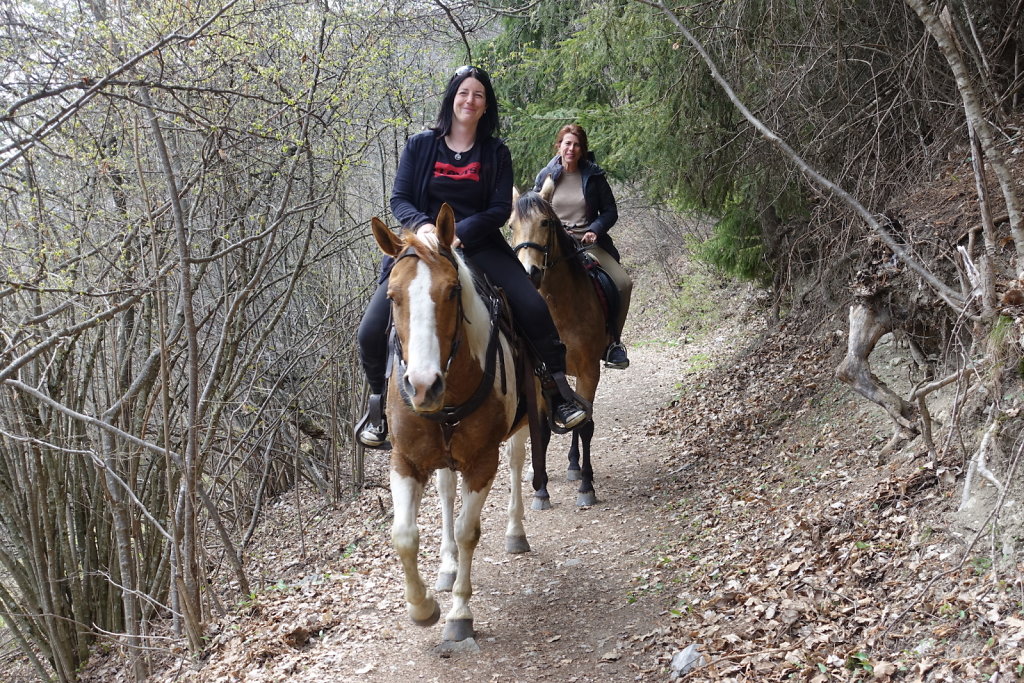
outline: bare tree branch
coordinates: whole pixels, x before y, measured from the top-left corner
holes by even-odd
[[[850,194],[812,168],[784,141],[755,116],[739,98],[731,86],[720,73],[714,61],[701,44],[674,13],[663,3],[650,0],[635,0],[660,10],[675,25],[707,65],[714,79],[724,91],[737,109],[758,131],[762,136],[777,147],[806,175],[816,183],[841,199],[856,212],[893,252],[913,270],[955,311],[961,311],[965,302],[960,294],[944,283],[921,263],[911,256],[900,242],[895,239],[873,214]]]

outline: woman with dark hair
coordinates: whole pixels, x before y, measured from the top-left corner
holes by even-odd
[[[608,330],[612,340],[605,353],[605,367],[624,369],[630,364],[621,337],[631,298],[632,280],[619,263],[620,256],[608,232],[618,219],[616,203],[604,170],[595,163],[593,154],[589,149],[586,131],[578,124],[569,124],[562,127],[556,136],[555,145],[556,155],[537,175],[534,189],[539,192],[546,179],[550,177],[556,186],[551,201],[552,207],[567,231],[573,234],[582,245],[593,245],[589,250],[616,285],[619,296],[618,308]]]
[[[455,247],[461,247],[466,260],[506,292],[517,327],[530,344],[546,376],[544,383],[556,427],[567,430],[583,424],[589,417],[565,378],[565,350],[545,303],[500,231],[511,215],[513,174],[510,152],[502,140],[494,136],[499,130],[498,103],[488,74],[475,66],[462,66],[452,76],[443,95],[435,127],[410,137],[402,154],[393,187],[390,208],[403,227],[421,234],[435,230],[434,220],[444,202],[453,209],[456,220]],[[362,319],[358,333],[359,354],[371,389],[370,406],[355,430],[358,440],[365,446],[373,448],[384,445],[388,436],[383,407],[388,349],[386,339],[390,308],[386,299],[387,281],[393,261],[386,257],[377,288]]]

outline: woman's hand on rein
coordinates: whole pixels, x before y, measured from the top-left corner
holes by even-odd
[[[582,245],[587,245],[594,244],[597,239],[597,234],[592,231],[585,232],[580,241]]]

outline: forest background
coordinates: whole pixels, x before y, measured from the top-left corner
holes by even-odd
[[[567,121],[583,124],[654,253],[690,256],[769,292],[773,321],[854,305],[905,324],[929,378],[981,398],[934,434],[923,394],[875,399],[893,414],[896,445],[922,438],[929,449],[954,440],[977,470],[996,483],[1012,479],[1019,449],[1024,234],[1007,152],[1020,142],[1021,14],[1018,0],[894,3],[827,0],[650,3],[620,0],[465,3],[392,1],[54,2],[4,0],[0,56],[0,222],[0,605],[7,653],[17,653],[43,679],[72,680],[98,642],[123,644],[137,680],[148,675],[147,648],[161,648],[151,625],[162,620],[196,653],[203,649],[205,623],[225,609],[212,582],[242,599],[251,594],[244,557],[267,501],[310,483],[341,501],[362,487],[363,455],[350,436],[366,395],[351,341],[379,261],[367,229],[370,216],[386,216],[391,178],[405,139],[432,122],[439,93],[451,69],[468,61],[488,69],[496,82],[520,188],[550,157],[553,132]],[[955,159],[972,159],[976,194],[960,220],[941,226],[903,224],[898,199]],[[1016,454],[992,466],[994,451]]]

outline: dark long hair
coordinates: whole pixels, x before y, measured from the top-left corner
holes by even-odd
[[[489,76],[486,71],[477,67],[468,65],[458,68],[450,79],[443,96],[435,125],[432,129],[439,137],[450,133],[452,125],[454,100],[457,92],[462,82],[471,77],[477,79],[484,87],[485,91],[486,107],[477,127],[477,139],[486,139],[498,133],[500,125],[497,99]]]

